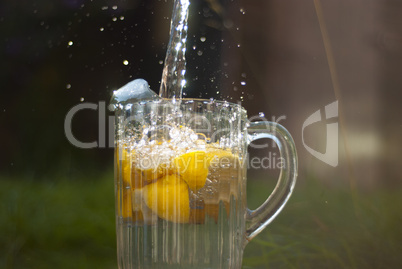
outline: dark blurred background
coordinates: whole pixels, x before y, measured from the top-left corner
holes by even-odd
[[[187,97],[217,98],[233,102],[241,102],[251,116],[264,114],[267,120],[279,120],[293,135],[299,155],[299,180],[293,200],[278,221],[281,225],[295,225],[295,213],[301,218],[300,226],[292,226],[293,232],[309,234],[318,240],[306,246],[298,235],[286,236],[274,221],[272,230],[249,248],[267,250],[254,256],[246,249],[245,268],[311,268],[309,264],[322,264],[321,268],[400,268],[402,264],[398,254],[402,251],[401,213],[402,159],[402,75],[402,2],[397,0],[302,0],[265,0],[239,1],[227,13],[235,19],[230,22],[241,29],[233,38],[238,41],[240,58],[215,53],[216,47],[203,48],[204,59],[232,57],[228,73],[234,80],[222,89],[205,87],[211,78],[205,75],[205,81],[192,72],[203,44],[199,35],[216,38],[216,27],[198,27],[206,17],[214,19],[214,0],[193,1],[191,6],[188,55],[189,81]],[[108,102],[113,91],[135,78],[145,78],[154,91],[158,91],[168,40],[173,1],[155,0],[57,0],[3,0],[0,4],[0,127],[0,168],[2,221],[0,228],[1,268],[72,268],[62,260],[77,260],[77,268],[113,268],[115,255],[113,214],[113,149],[106,143],[105,148],[81,149],[74,146],[67,140],[64,130],[65,116],[77,104]],[[339,162],[336,168],[319,160],[308,152],[302,141],[303,123],[311,114],[338,100],[339,108]],[[77,139],[84,142],[98,141],[99,111],[86,109],[76,114],[72,122],[72,132]],[[326,137],[325,121],[304,129],[304,143],[319,152],[325,153]],[[369,236],[351,242],[343,241],[341,250],[330,247],[328,253],[319,252],[321,242],[343,237],[360,229],[347,229],[360,221]],[[262,185],[265,174],[274,175],[278,171],[264,171],[249,172]],[[50,233],[47,227],[52,226],[71,230],[69,234]],[[103,201],[104,211],[96,202],[103,194],[111,199]],[[351,207],[354,223],[343,217]],[[85,222],[94,223],[78,233],[80,225]],[[94,240],[100,233],[109,236],[103,241]],[[82,220],[76,215],[99,213]],[[57,205],[57,200],[64,207],[49,209],[48,204]],[[331,200],[340,207],[324,208]],[[88,211],[74,211],[86,203]],[[361,254],[361,245],[367,245],[367,254]],[[72,248],[81,249],[81,254],[66,251]],[[344,227],[345,233],[337,234],[337,227]],[[313,254],[327,260],[318,263]],[[300,250],[300,256],[291,256],[295,249]],[[108,261],[91,262],[100,256]],[[293,246],[292,241],[298,241],[303,247]],[[264,199],[263,194],[254,204],[258,204]],[[37,231],[26,228],[36,225]],[[266,154],[252,150],[252,154]],[[103,230],[101,223],[109,223]],[[60,243],[49,243],[53,238]],[[357,208],[363,204],[366,211]],[[277,260],[278,253],[285,258]],[[396,241],[384,242],[392,237]],[[379,253],[370,257],[368,253]]]

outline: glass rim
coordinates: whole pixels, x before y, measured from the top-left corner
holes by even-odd
[[[157,104],[163,102],[170,102],[174,104],[178,104],[178,105],[184,102],[184,104],[199,103],[206,105],[210,104],[208,105],[218,104],[219,106],[236,108],[245,112],[246,114],[247,110],[244,107],[239,104],[238,104],[231,102],[213,99],[190,98],[176,98],[178,99],[172,98],[162,98],[160,99],[155,99],[145,100],[124,104],[127,105],[129,104],[134,105],[143,105],[149,103],[153,103]]]

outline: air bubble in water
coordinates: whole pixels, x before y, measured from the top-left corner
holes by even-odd
[[[205,42],[206,41],[206,37],[201,37],[200,40],[201,42]]]
[[[123,63],[124,65],[128,65],[129,64],[128,60],[124,60]]]
[[[244,86],[246,85],[246,82],[245,81],[241,81],[241,85]]]

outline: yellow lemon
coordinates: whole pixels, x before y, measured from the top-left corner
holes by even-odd
[[[141,224],[155,224],[157,220],[157,215],[150,210],[146,205],[143,198],[143,192],[144,188],[142,189],[138,189],[132,190],[132,221]]]
[[[162,176],[161,172],[158,172],[158,170],[154,171],[154,169],[142,169],[135,166],[135,160],[134,162],[136,156],[134,150],[129,153],[123,149],[121,164],[122,165],[121,174],[122,172],[123,186],[125,187],[130,186],[133,190],[137,189],[141,189],[143,186],[152,182],[158,178]]]
[[[130,185],[131,187],[131,177],[130,179],[131,169],[130,164],[129,155],[125,149],[117,147],[115,153],[116,151],[115,161],[117,166],[118,192],[117,190],[118,212],[119,216],[126,218],[132,218],[132,209],[131,190]],[[122,182],[119,181],[121,175]]]
[[[145,204],[161,218],[177,223],[188,223],[190,214],[189,197],[189,192],[188,187],[178,175],[167,175],[155,182],[144,187],[144,192],[143,192]]]
[[[132,216],[132,202],[131,189],[124,189],[123,191],[123,195],[121,195],[121,189],[119,189],[117,195],[118,195],[118,210],[119,216],[123,217],[124,218],[131,218]],[[120,203],[122,204],[119,205],[119,202]]]
[[[205,151],[194,151],[181,155],[173,160],[174,165],[177,173],[181,175],[184,180],[193,191],[200,189],[205,185],[208,173],[208,163]]]
[[[131,186],[132,189],[139,189],[146,185],[154,182],[158,179],[166,175],[174,173],[171,167],[168,162],[158,163],[153,160],[151,160],[149,156],[137,154],[132,150],[128,154],[128,150],[122,149],[121,148],[122,152],[120,157],[121,161],[117,159],[117,169],[118,173],[121,173],[122,178],[124,187]],[[117,158],[119,154],[116,153]],[[121,164],[121,170],[120,167],[120,162]]]
[[[149,184],[154,182],[165,175],[171,174],[174,172],[170,169],[167,169],[161,166],[156,167],[158,168],[144,169],[140,168],[136,166],[134,166],[132,171],[133,181],[137,183],[138,187],[141,187]]]
[[[231,152],[232,151],[221,149],[210,149],[206,154],[207,161],[209,166],[215,167],[220,165],[220,161],[227,161],[227,160],[231,161],[236,158]]]
[[[122,177],[123,182],[123,188],[129,186],[131,186],[131,157],[127,150],[123,148],[119,147],[117,147],[115,152],[116,152],[115,160],[117,167],[118,178]]]
[[[126,219],[131,219],[133,222],[141,224],[152,224],[156,223],[157,219],[156,214],[151,211],[145,204],[143,200],[143,189],[134,189],[126,188],[128,189],[118,190],[118,215]],[[121,192],[122,190],[123,195],[120,201]]]
[[[138,187],[142,187],[149,184],[154,182],[162,177],[174,173],[170,164],[172,158],[171,151],[163,150],[165,148],[154,145],[142,148],[141,152],[139,152],[132,156],[133,163],[132,172],[133,182],[137,183]]]

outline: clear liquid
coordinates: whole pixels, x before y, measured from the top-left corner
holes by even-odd
[[[143,146],[130,151],[126,148],[117,148],[116,155],[121,154],[117,159],[116,188],[116,215],[119,269],[158,268],[165,269],[176,268],[197,268],[201,269],[212,268],[232,269],[240,268],[244,243],[245,217],[245,203],[237,197],[243,197],[245,167],[241,164],[237,155],[228,150],[220,149],[213,145],[209,145],[202,151],[195,151],[209,159],[208,166],[208,174],[205,181],[201,187],[195,190],[191,186],[188,175],[179,170],[171,170],[171,165],[163,166],[161,161],[156,169],[151,171],[146,167],[142,167],[150,156],[156,156],[161,160],[166,158],[173,164],[178,157],[187,155],[172,146],[171,142],[167,145],[162,145]],[[171,177],[177,177],[179,185],[184,186],[185,191],[179,191],[166,182]],[[194,166],[193,175],[199,167]],[[173,151],[165,151],[168,146]],[[155,191],[157,195],[149,196]],[[167,210],[170,206],[174,209]],[[189,213],[183,212],[189,209]]]
[[[219,213],[217,219],[206,216],[204,224],[179,224],[160,219],[155,224],[149,225],[140,225],[132,222],[128,222],[121,218],[119,219],[118,230],[118,235],[120,238],[118,248],[119,268],[129,269],[152,268],[169,269],[190,268],[197,269],[240,268],[242,256],[242,243],[238,235],[245,228],[236,219],[239,214],[236,209],[236,202],[233,198],[229,205],[229,216],[224,205],[220,203],[217,209]]]
[[[186,61],[185,57],[188,25],[189,0],[175,0],[174,5],[171,23],[170,37],[162,75],[160,90],[160,97],[165,98],[182,98],[182,92],[186,82],[185,78],[186,68]]]

